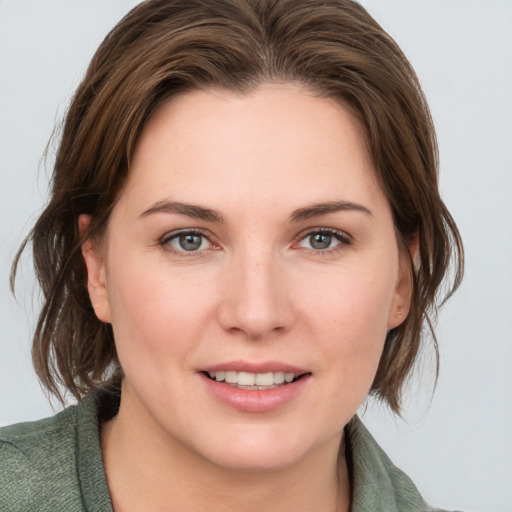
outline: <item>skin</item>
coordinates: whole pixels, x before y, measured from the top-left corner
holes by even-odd
[[[119,357],[125,373],[119,415],[102,427],[102,447],[108,481],[115,510],[295,510],[348,510],[350,505],[349,477],[343,455],[337,461],[344,428],[366,396],[376,373],[387,330],[403,321],[410,305],[411,283],[405,259],[399,252],[389,203],[377,183],[360,128],[347,109],[333,99],[321,98],[292,84],[267,84],[246,96],[224,91],[195,91],[177,96],[161,107],[147,123],[138,142],[128,180],[114,208],[105,233],[100,241],[88,240],[83,247],[90,296],[98,318],[112,324]],[[272,412],[243,412],[218,401],[204,386],[203,368],[234,360],[283,362],[308,370],[309,378],[295,398]],[[184,213],[153,210],[167,200],[217,210],[224,222],[194,218]],[[351,202],[351,207],[290,221],[293,212],[318,203]],[[205,235],[198,250],[184,251],[175,231],[196,229]],[[326,248],[314,246],[312,235],[329,229]],[[80,216],[80,228],[84,230],[91,219]]]

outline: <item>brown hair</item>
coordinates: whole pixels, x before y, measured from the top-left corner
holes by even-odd
[[[453,259],[454,273],[445,295],[453,293],[462,278],[462,244],[455,224],[438,193],[438,160],[436,138],[428,107],[415,73],[398,46],[359,4],[348,0],[148,0],[138,5],[109,33],[96,52],[67,112],[54,170],[50,201],[23,244],[13,265],[12,284],[21,252],[28,242],[32,242],[35,269],[45,300],[34,335],[33,360],[40,380],[47,389],[61,398],[60,385],[77,398],[121,374],[111,327],[97,319],[90,303],[81,246],[85,238],[100,233],[124,184],[138,137],[151,114],[165,101],[184,90],[218,87],[246,94],[263,82],[297,82],[326,96],[336,97],[352,110],[363,127],[378,178],[392,208],[398,241],[402,248],[414,235],[419,237],[419,261],[410,264],[414,283],[411,309],[404,323],[389,332],[371,392],[399,413],[402,386],[418,354],[423,324],[432,327],[428,316],[435,312],[440,286]],[[87,234],[81,238],[78,229],[78,216],[84,212],[93,218]]]

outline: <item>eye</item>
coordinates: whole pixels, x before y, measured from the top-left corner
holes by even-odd
[[[177,232],[165,236],[160,243],[165,248],[176,253],[190,253],[203,251],[212,248],[212,244],[202,232],[193,230],[186,230]]]
[[[298,246],[303,248],[310,249],[315,251],[328,252],[331,250],[335,250],[343,245],[347,245],[351,244],[349,236],[340,231],[331,229],[318,229],[308,233],[300,239]]]
[[[318,250],[322,250],[330,248],[331,244],[333,241],[333,237],[331,234],[321,233],[316,233],[308,236],[307,239],[309,243],[312,248]],[[334,239],[335,243],[338,240]]]

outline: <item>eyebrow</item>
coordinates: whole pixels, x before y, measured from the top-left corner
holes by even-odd
[[[224,223],[225,221],[221,213],[215,210],[195,205],[164,200],[155,203],[141,214],[140,219],[156,213],[165,213],[185,215],[192,218],[210,222]],[[364,206],[357,203],[346,201],[331,201],[333,202],[320,203],[297,209],[293,211],[289,218],[289,222],[298,222],[325,215],[342,211],[355,211],[363,213],[370,216],[373,216],[372,212]]]
[[[347,201],[334,201],[330,202],[314,204],[310,206],[294,210],[290,216],[290,222],[298,222],[325,215],[342,211],[356,211],[373,217],[373,213],[366,207],[360,204]]]
[[[212,222],[223,223],[224,219],[221,214],[217,211],[199,206],[178,202],[174,202],[166,200],[162,200],[155,203],[148,209],[143,212],[139,217],[143,218],[155,213],[162,213],[181,214],[193,218],[205,221]]]

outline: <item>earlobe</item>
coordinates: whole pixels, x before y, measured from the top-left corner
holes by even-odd
[[[105,267],[104,259],[99,249],[96,241],[89,236],[82,244],[82,254],[87,270],[87,286],[90,299],[97,317],[102,321],[107,323],[111,323],[111,316]],[[89,215],[81,214],[78,219],[80,236],[85,234],[90,224],[91,219]]]
[[[400,304],[391,308],[390,315],[388,319],[388,329],[392,329],[400,325],[406,319],[409,309],[410,303],[406,305]]]

